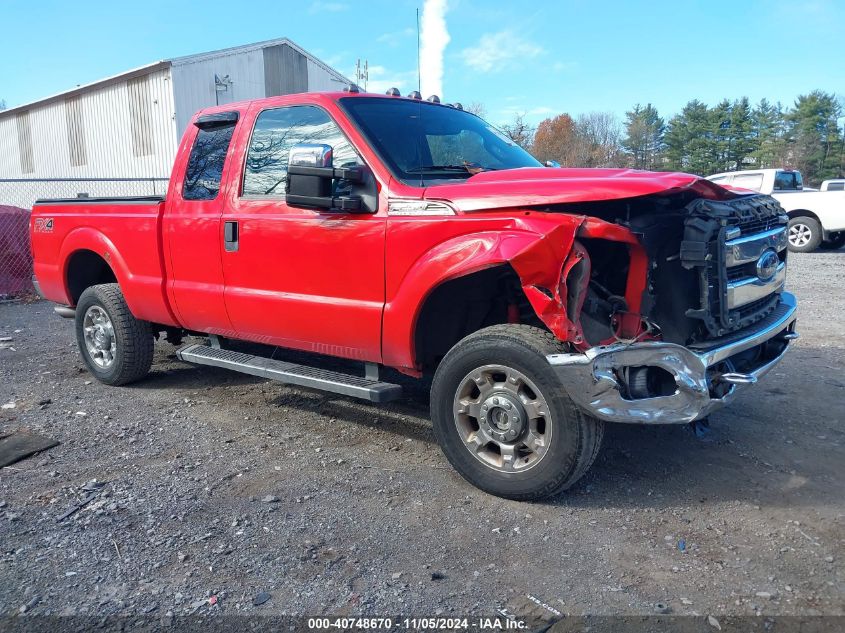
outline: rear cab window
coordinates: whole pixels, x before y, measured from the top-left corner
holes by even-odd
[[[803,186],[802,178],[800,172],[794,171],[778,171],[775,175],[773,190],[778,191],[794,191],[801,190]]]
[[[237,120],[237,114],[232,112],[230,118],[206,124],[201,123],[202,117],[198,120],[197,124],[200,128],[194,141],[187,163],[182,193],[183,200],[214,200],[219,193],[224,165]]]

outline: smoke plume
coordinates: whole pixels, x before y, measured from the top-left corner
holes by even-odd
[[[435,93],[442,98],[443,65],[444,51],[450,40],[446,25],[445,16],[447,9],[447,0],[425,0],[421,18],[420,75],[421,88],[423,99]]]

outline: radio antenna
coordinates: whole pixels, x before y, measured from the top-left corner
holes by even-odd
[[[416,18],[417,40],[417,51],[418,73],[418,91],[422,92],[421,91],[421,66],[420,55],[421,45],[420,32],[420,28],[419,7],[416,10]]]

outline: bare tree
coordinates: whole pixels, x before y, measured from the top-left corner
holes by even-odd
[[[623,165],[624,159],[621,144],[621,127],[619,122],[611,112],[592,112],[579,116],[575,124],[576,132],[576,158],[577,166],[592,167],[617,167]]]
[[[465,106],[464,105],[464,110],[480,117],[481,118],[486,118],[487,113],[486,108],[481,102],[474,101]]]
[[[525,114],[516,113],[511,123],[501,125],[501,130],[513,141],[523,149],[530,150],[533,143],[534,133],[534,128],[529,125],[525,120]]]

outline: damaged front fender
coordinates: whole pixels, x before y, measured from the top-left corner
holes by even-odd
[[[509,264],[517,274],[526,297],[537,316],[559,340],[570,342],[577,351],[589,347],[578,319],[590,277],[590,264],[586,249],[577,241],[577,237],[608,239],[628,243],[633,254],[639,254],[636,237],[623,227],[584,216],[541,214],[525,211],[519,215],[466,217],[439,226],[440,240],[419,253],[420,245],[435,237],[434,226],[420,220],[392,221],[388,231],[388,261],[394,262],[403,257],[409,259],[404,270],[389,269],[383,323],[383,362],[394,367],[414,368],[416,364],[414,358],[414,332],[423,304],[436,287],[448,281],[502,264]],[[630,273],[643,275],[641,280],[628,280],[629,305],[638,307],[645,277],[644,268],[631,266]],[[452,230],[456,233],[442,240],[444,229]]]

